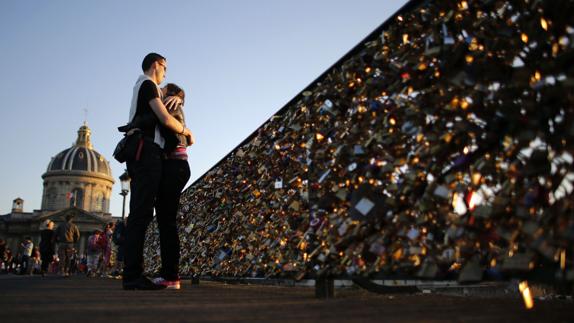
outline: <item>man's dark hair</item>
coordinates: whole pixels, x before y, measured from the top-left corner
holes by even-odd
[[[69,222],[74,218],[74,215],[72,214],[67,214],[65,217],[66,221]]]
[[[142,69],[144,72],[148,70],[151,67],[154,62],[161,60],[165,60],[166,59],[162,56],[156,53],[148,53],[144,58],[142,62]]]

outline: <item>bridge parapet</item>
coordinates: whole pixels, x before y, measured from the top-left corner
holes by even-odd
[[[398,275],[430,279],[453,278],[466,282],[544,274],[553,281],[574,282],[574,211],[573,196],[574,168],[574,26],[572,1],[476,1],[411,1],[332,66],[182,194],[179,220],[182,246],[182,274],[243,277],[281,277]],[[159,265],[157,239],[153,227],[149,233],[146,263],[152,270]]]

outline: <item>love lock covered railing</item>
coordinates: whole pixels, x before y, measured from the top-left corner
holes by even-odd
[[[513,278],[544,280],[570,290],[574,279],[574,200],[573,196],[574,102],[574,7],[573,1],[411,1],[287,104],[183,193],[179,213],[182,274],[218,277],[312,278],[363,277],[408,277],[414,279],[455,279],[462,283]],[[153,227],[148,235],[147,264],[152,271],[159,266],[157,235]]]

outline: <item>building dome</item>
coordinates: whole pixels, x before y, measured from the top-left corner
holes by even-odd
[[[80,171],[92,173],[96,173],[105,177],[112,177],[111,170],[108,162],[101,154],[94,150],[90,140],[91,130],[84,124],[78,131],[78,137],[75,144],[71,147],[57,154],[50,162],[47,169],[47,173],[58,172]]]
[[[69,148],[62,151],[52,158],[48,165],[47,170],[42,176],[44,180],[44,190],[42,202],[42,210],[51,211],[74,206],[90,212],[98,212],[107,213],[109,209],[109,202],[112,186],[114,182],[109,163],[101,154],[94,150],[90,139],[91,131],[85,123],[79,128],[76,142]]]

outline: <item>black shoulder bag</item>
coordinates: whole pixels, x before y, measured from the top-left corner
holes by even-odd
[[[124,136],[117,144],[113,153],[114,158],[119,162],[122,163],[126,162],[128,160],[138,160],[141,155],[141,151],[143,146],[143,141],[144,139],[142,131],[139,129],[130,129],[130,125],[126,125],[118,128],[121,132],[125,132]]]

